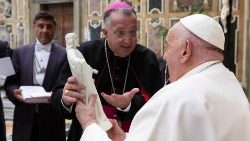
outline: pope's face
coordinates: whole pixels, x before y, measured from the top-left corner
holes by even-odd
[[[164,43],[164,47],[165,51],[163,58],[165,61],[168,69],[169,77],[170,82],[173,82],[174,71],[176,71],[175,68],[176,60],[174,59],[176,59],[174,46],[173,45],[173,40],[169,35],[171,35],[170,31],[169,33]]]
[[[185,43],[181,37],[182,32],[179,30],[180,26],[179,25],[175,25],[174,27],[169,30],[168,34],[164,43],[165,52],[164,55],[163,59],[165,60],[168,67],[169,77],[170,82],[173,82],[177,80],[181,75],[182,69],[182,65],[180,60],[182,56],[182,53],[183,47],[185,44]]]
[[[131,15],[122,15],[124,14],[120,12],[122,11],[115,11],[117,12],[112,12],[110,16],[109,22],[106,28],[104,29],[103,30],[107,40],[110,48],[116,56],[123,57],[125,57],[131,54],[132,51],[134,50],[137,43],[137,21],[136,16],[134,13]]]
[[[41,18],[35,21],[33,31],[36,36],[36,37],[41,44],[44,45],[49,43],[53,40],[56,29],[56,25],[50,20],[45,19]]]

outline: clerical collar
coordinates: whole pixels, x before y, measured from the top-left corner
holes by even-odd
[[[104,43],[106,47],[107,51],[107,55],[112,58],[114,58],[118,60],[128,60],[128,59],[130,55],[129,55],[125,57],[121,57],[114,54],[114,53],[110,48],[110,46],[107,40],[105,38],[105,43]]]
[[[203,63],[200,65],[194,68],[185,74],[180,78],[178,80],[188,77],[201,72],[219,63],[221,63],[221,61],[217,60],[213,61],[211,61]]]

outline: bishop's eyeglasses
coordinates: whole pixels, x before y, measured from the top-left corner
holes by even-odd
[[[128,37],[132,38],[136,38],[137,36],[137,29],[128,31],[122,30],[118,30],[114,31],[115,36],[118,38],[123,40],[124,39]]]

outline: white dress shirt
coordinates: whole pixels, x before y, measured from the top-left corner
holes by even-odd
[[[33,80],[35,85],[36,84],[42,85],[43,83],[44,78],[47,66],[49,59],[51,48],[51,44],[53,43],[51,43],[44,45],[43,45],[37,40],[36,44],[35,44],[33,65],[34,69],[34,75]]]

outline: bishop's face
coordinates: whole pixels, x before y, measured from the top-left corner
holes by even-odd
[[[132,51],[134,50],[137,43],[137,21],[136,16],[134,13],[131,15],[125,15],[119,11],[115,11],[117,12],[112,12],[110,16],[109,22],[106,28],[104,29],[103,30],[107,40],[110,48],[115,55],[121,57],[125,57],[131,54]]]

